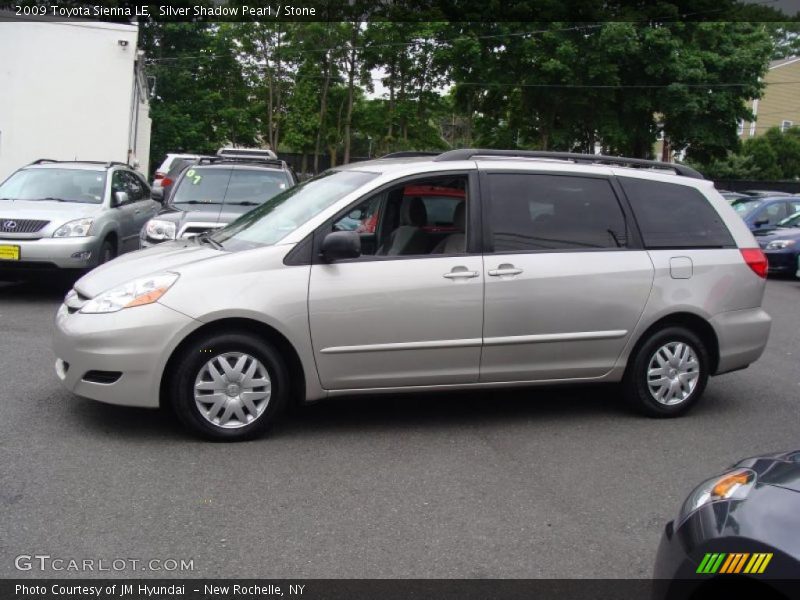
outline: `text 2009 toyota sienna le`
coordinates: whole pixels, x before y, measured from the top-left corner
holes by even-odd
[[[446,390],[576,382],[622,382],[621,392],[634,407],[653,417],[679,416],[700,398],[709,376],[744,368],[762,355],[771,321],[761,307],[767,262],[747,227],[708,181],[687,167],[627,159],[563,154],[458,149],[433,157],[393,157],[336,168],[282,193],[219,231],[129,254],[100,267],[78,281],[58,311],[54,341],[57,375],[75,394],[110,403],[146,407],[171,405],[188,428],[209,438],[235,440],[260,434],[292,397],[308,402],[330,396],[417,390]]]

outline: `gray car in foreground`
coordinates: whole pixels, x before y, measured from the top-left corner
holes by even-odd
[[[0,185],[0,276],[12,276],[24,273],[70,269],[85,270],[108,261],[116,256],[139,247],[139,231],[160,206],[150,198],[150,189],[140,174],[123,163],[81,162],[40,160],[15,172]]]
[[[215,233],[165,243],[117,259],[78,280],[57,312],[54,342],[57,375],[77,395],[115,404],[146,407],[171,406],[191,430],[210,439],[239,440],[262,433],[290,400],[309,402],[332,396],[394,392],[480,389],[582,382],[621,382],[621,394],[639,411],[654,417],[680,416],[700,398],[709,376],[744,368],[762,355],[772,321],[761,307],[767,262],[747,227],[709,182],[687,167],[631,159],[555,153],[456,150],[433,156],[388,158],[335,168],[285,191]]]

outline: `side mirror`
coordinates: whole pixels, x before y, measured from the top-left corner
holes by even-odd
[[[767,219],[763,219],[755,221],[754,225],[756,228],[764,226],[769,224],[769,220]]]
[[[151,199],[157,202],[162,203],[164,202],[164,191],[163,187],[155,187],[151,188]]]
[[[334,232],[327,234],[323,240],[321,250],[321,256],[325,262],[332,262],[343,259],[358,258],[361,254],[361,241],[358,233],[351,231],[344,231],[340,232]]]
[[[119,206],[124,204],[128,202],[129,198],[127,192],[116,191],[113,196],[113,206]]]

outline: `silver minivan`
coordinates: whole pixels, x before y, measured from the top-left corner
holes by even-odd
[[[653,417],[679,416],[699,400],[709,376],[741,369],[761,357],[772,321],[761,307],[767,262],[747,227],[707,180],[688,167],[633,159],[554,153],[456,149],[436,156],[396,156],[338,167],[286,191],[218,231],[128,254],[92,271],[77,282],[58,311],[54,339],[56,371],[65,386],[78,395],[113,404],[147,407],[171,406],[189,429],[209,439],[238,440],[261,434],[290,401],[309,402],[333,396],[395,392],[480,389],[582,382],[621,382],[621,393],[632,406]]]

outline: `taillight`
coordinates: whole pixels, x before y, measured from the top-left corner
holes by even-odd
[[[161,183],[162,187],[166,187],[170,186],[173,182],[173,180],[166,176],[162,178]]]
[[[154,175],[154,180],[158,180],[164,178],[165,176],[166,175],[162,172],[156,171]]]
[[[748,248],[739,250],[747,265],[760,277],[767,278],[768,262],[763,252],[760,248]]]

